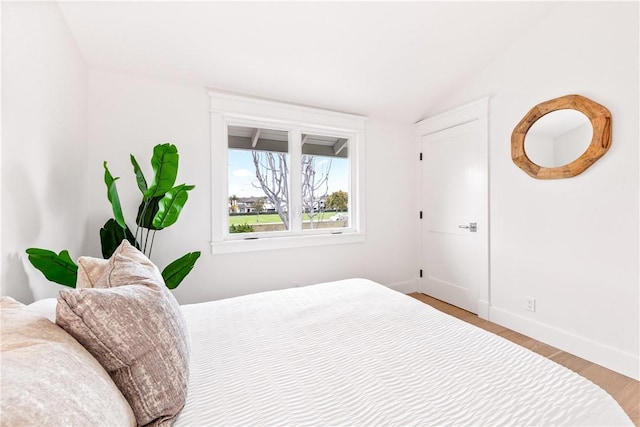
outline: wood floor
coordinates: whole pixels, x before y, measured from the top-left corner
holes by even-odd
[[[494,323],[482,319],[474,314],[421,293],[411,293],[409,295],[441,311],[503,337],[513,342],[529,349],[570,369],[593,382],[605,390],[616,400],[629,416],[636,426],[640,426],[640,382],[578,357]]]

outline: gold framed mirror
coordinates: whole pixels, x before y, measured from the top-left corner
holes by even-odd
[[[606,153],[611,144],[611,115],[607,108],[585,97],[578,95],[568,95],[543,102],[532,108],[517,125],[513,131],[511,139],[511,153],[513,162],[521,169],[534,178],[541,179],[555,179],[572,177],[580,174]],[[566,135],[584,139],[583,143],[587,149],[580,148],[580,140],[573,142],[578,148],[572,148],[573,152],[583,153],[567,162],[566,156],[558,165],[552,160],[545,162],[538,159],[552,158],[552,153],[546,157],[537,153],[533,156],[534,152],[542,151],[537,145],[542,138],[532,135],[531,129],[536,123],[536,129],[542,124],[536,122],[545,116],[546,138],[551,141],[549,148],[544,149],[550,154],[555,147],[560,147],[555,138],[559,133],[565,136],[562,140],[572,140]],[[571,115],[558,113],[554,120],[546,120],[554,113],[562,110],[575,110],[585,116],[584,125],[579,118],[568,120],[563,118]],[[589,125],[592,129],[590,143],[588,137],[589,130],[583,127]],[[532,161],[531,157],[535,158],[536,162]]]

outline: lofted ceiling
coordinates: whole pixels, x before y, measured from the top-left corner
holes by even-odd
[[[442,1],[424,2],[219,2],[163,1],[118,2],[104,1],[76,2],[58,1],[60,9],[85,58],[89,67],[123,72],[304,105],[412,123],[433,112],[444,98],[498,56],[556,6],[551,2],[446,2]]]

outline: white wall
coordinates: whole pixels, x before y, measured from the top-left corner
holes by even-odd
[[[639,39],[637,2],[565,3],[484,70],[479,70],[473,79],[453,93],[441,109],[445,110],[483,96],[491,96],[490,113],[491,316],[493,320],[635,378],[640,378],[639,355],[640,325],[639,264],[639,139]],[[512,130],[528,110],[540,102],[572,93],[584,95],[607,107],[612,113],[613,133],[612,146],[606,155],[581,175],[568,179],[543,181],[531,178],[513,164],[510,157],[510,138]],[[525,296],[536,297],[536,313],[525,311]]]
[[[30,2],[12,3],[2,2],[2,179],[2,211],[1,260],[2,266],[1,293],[28,303],[33,299],[56,295],[61,286],[50,283],[29,265],[24,269],[22,262],[25,249],[32,246],[43,247],[58,251],[68,249],[75,258],[83,252],[86,206],[87,115],[87,68],[56,4],[52,2]],[[27,274],[33,277],[30,283]]]
[[[169,141],[178,147],[181,160],[178,181],[196,185],[177,224],[157,234],[152,258],[162,268],[171,261],[189,251],[200,250],[202,255],[193,271],[174,293],[181,303],[189,303],[293,286],[351,277],[366,277],[405,291],[415,290],[417,241],[412,228],[415,212],[404,207],[413,206],[415,163],[412,148],[407,142],[412,138],[412,126],[373,119],[368,120],[366,133],[367,237],[366,243],[237,254],[211,255],[209,242],[211,237],[210,154],[210,99],[205,88],[170,83],[97,70],[89,70],[89,196],[90,214],[89,253],[100,256],[98,229],[111,216],[102,179],[102,162],[107,159],[112,175],[122,177],[117,186],[131,224],[140,199],[129,160],[129,153],[134,154],[150,180],[151,174],[150,161],[153,145]]]

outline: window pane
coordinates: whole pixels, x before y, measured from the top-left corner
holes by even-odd
[[[302,134],[302,197],[303,229],[340,228],[349,226],[348,199],[349,177],[348,139],[322,135]]]
[[[289,216],[289,175],[288,132],[286,131],[237,126],[228,126],[228,191],[229,233],[236,233],[274,231],[285,231],[290,229]]]

